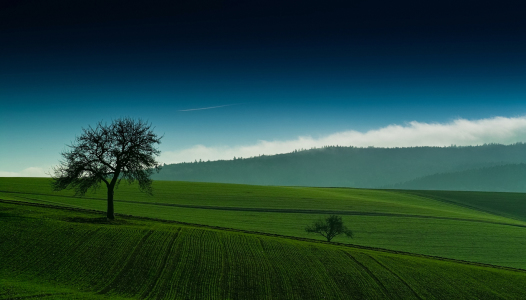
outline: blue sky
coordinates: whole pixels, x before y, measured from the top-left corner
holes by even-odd
[[[284,143],[306,136],[320,143],[333,134],[352,131],[364,134],[396,124],[410,130],[412,121],[462,130],[453,123],[459,119],[469,120],[472,126],[484,126],[476,121],[504,117],[516,125],[502,131],[512,134],[499,141],[500,133],[465,140],[465,143],[526,141],[521,118],[526,116],[526,43],[524,37],[525,24],[512,6],[484,7],[474,11],[470,5],[457,7],[457,14],[448,14],[448,2],[441,7],[418,6],[412,1],[402,2],[391,15],[392,7],[351,7],[335,2],[320,12],[307,0],[298,13],[293,2],[267,2],[265,10],[255,6],[238,6],[235,0],[231,6],[177,9],[177,16],[169,14],[171,7],[160,7],[154,16],[108,14],[101,20],[93,16],[78,20],[71,17],[72,11],[61,11],[55,7],[34,9],[50,15],[40,19],[22,22],[28,8],[14,6],[4,8],[10,17],[0,30],[0,36],[5,42],[0,54],[0,176],[37,175],[58,162],[62,150],[87,126],[125,116],[149,120],[164,137],[160,149],[168,155],[160,157],[166,163],[199,159],[217,159],[231,156],[285,151],[302,143],[292,143],[287,147],[256,148],[262,141]],[[434,139],[431,132],[429,138],[419,138],[430,144],[459,142],[457,137]],[[350,137],[340,142],[350,145],[361,145]],[[426,12],[419,15],[405,11],[415,7]],[[369,143],[386,146],[381,140],[365,139]],[[207,149],[203,152],[195,151],[197,144]],[[467,20],[462,11],[472,13]],[[243,147],[252,147],[250,152],[242,151]]]

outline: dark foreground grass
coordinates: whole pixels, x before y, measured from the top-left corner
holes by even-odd
[[[441,194],[430,192],[351,189],[329,188],[275,187],[227,184],[155,181],[153,197],[139,192],[136,186],[121,185],[116,192],[116,211],[120,213],[179,221],[300,237],[323,239],[321,236],[309,235],[304,231],[305,226],[321,216],[333,213],[341,215],[346,225],[354,231],[354,239],[336,237],[334,241],[458,259],[526,269],[526,223],[519,218],[496,212],[497,208],[512,213],[515,206],[518,215],[526,199],[526,194],[504,193],[491,193],[449,192]],[[103,188],[82,198],[72,197],[72,191],[55,193],[50,190],[49,179],[23,178],[0,178],[0,198],[94,209],[104,211],[106,207],[105,192]]]
[[[43,298],[48,299],[292,299],[523,299],[526,295],[526,272],[494,267],[471,265],[428,258],[335,245],[198,227],[125,217],[116,222],[105,222],[96,214],[0,202],[0,299]]]

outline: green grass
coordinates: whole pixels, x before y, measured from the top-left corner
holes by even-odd
[[[51,299],[296,299],[520,299],[526,295],[526,272],[433,259],[412,255],[407,255],[321,243],[160,222],[123,216],[114,222],[108,222],[98,214],[0,202],[0,299],[38,298]]]
[[[321,236],[309,235],[304,231],[304,227],[323,214],[336,213],[341,215],[345,223],[355,234],[354,240],[336,236],[334,241],[458,259],[526,269],[526,222],[519,216],[525,212],[520,210],[526,201],[519,198],[523,194],[509,193],[489,193],[375,190],[328,188],[278,187],[224,184],[155,181],[154,197],[139,193],[136,186],[121,185],[115,194],[116,212],[126,214],[157,218],[300,237],[321,238]],[[94,194],[87,194],[85,198],[74,198],[71,191],[51,192],[48,179],[22,178],[0,178],[0,198],[105,210],[105,187]]]
[[[403,191],[403,193],[410,194],[433,199],[449,203],[452,203],[474,209],[523,221],[526,221],[526,194],[522,193],[509,193],[487,192],[473,192],[451,191]]]

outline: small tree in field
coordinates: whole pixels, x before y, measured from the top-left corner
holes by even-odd
[[[99,122],[95,128],[89,127],[82,132],[69,147],[70,149],[61,154],[64,158],[57,167],[53,168],[52,181],[52,187],[56,192],[67,188],[75,190],[75,195],[85,195],[88,189],[96,190],[103,181],[107,188],[107,219],[114,220],[114,206],[113,202],[114,190],[123,178],[128,184],[138,180],[139,190],[152,194],[152,181],[149,176],[155,171],[160,171],[160,165],[154,158],[161,153],[154,145],[159,144],[162,137],[158,137],[152,130],[151,125],[141,120],[136,120],[129,118],[123,118],[112,121],[109,125]]]
[[[336,235],[344,234],[348,237],[353,237],[352,231],[348,229],[343,224],[342,218],[336,215],[332,215],[324,219],[320,219],[316,221],[311,225],[306,227],[305,231],[309,233],[317,233],[325,237],[329,243]]]

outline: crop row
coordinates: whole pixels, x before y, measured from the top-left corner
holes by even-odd
[[[373,254],[368,256],[385,268],[389,270],[399,278],[418,295],[423,298],[434,299],[450,299],[454,298],[469,299],[522,299],[526,297],[526,281],[522,280],[517,280],[521,274],[507,274],[501,270],[489,268],[483,268],[474,266],[467,268],[459,268],[457,264],[440,261],[432,261],[426,262],[426,268],[422,267],[423,259],[419,258],[408,259],[404,257],[388,254]]]
[[[213,232],[192,228],[182,228],[178,238],[172,249],[172,255],[170,258],[171,266],[162,274],[163,278],[164,286],[159,288],[158,292],[168,299],[215,299],[219,298],[219,279],[222,274],[222,265],[224,261],[222,256],[221,245]]]

